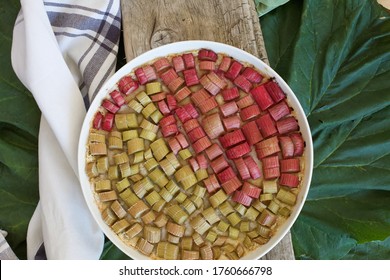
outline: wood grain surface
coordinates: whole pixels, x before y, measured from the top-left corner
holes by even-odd
[[[122,19],[125,53],[128,61],[150,49],[170,43],[186,40],[206,40],[224,43],[240,48],[256,56],[268,64],[268,61],[260,25],[253,0],[128,0],[122,0]],[[263,257],[263,259],[294,259],[294,254],[292,246],[290,233],[288,233],[276,247]]]

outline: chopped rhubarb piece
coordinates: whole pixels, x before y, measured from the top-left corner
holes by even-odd
[[[240,62],[236,61],[233,61],[228,70],[225,74],[225,77],[233,81],[240,73],[241,69],[242,71],[243,66]]]
[[[203,75],[200,80],[200,82],[204,88],[214,96],[218,94],[219,93],[221,89],[210,80],[207,76],[208,75]]]
[[[223,72],[229,71],[228,70],[232,61],[232,58],[230,57],[224,56],[221,61],[220,65],[219,66],[219,70]]]
[[[218,144],[215,143],[213,144],[205,150],[206,154],[209,159],[209,160],[213,160],[217,157],[223,154],[223,150],[221,148]]]
[[[176,114],[179,119],[182,123],[184,123],[193,118],[191,116],[183,107],[178,107],[175,111]]]
[[[285,158],[290,158],[294,156],[294,144],[292,140],[289,136],[281,136],[279,137],[279,141],[281,148],[282,152],[282,156],[285,160]]]
[[[154,69],[151,65],[147,65],[143,67],[143,70],[148,82],[153,81],[157,79],[157,75]]]
[[[121,93],[117,90],[115,90],[111,92],[110,95],[113,100],[117,106],[121,107],[125,102],[125,100]]]
[[[226,101],[230,101],[235,99],[239,97],[239,91],[237,87],[233,87],[233,88],[226,89],[222,91],[222,95],[224,100]]]
[[[212,169],[216,174],[220,172],[230,166],[226,159],[223,155],[220,156],[211,161],[210,166]]]
[[[264,177],[265,180],[266,178],[266,180],[278,178],[280,175],[280,171],[279,167],[275,167],[273,168],[264,169],[263,171]]]
[[[255,102],[252,96],[253,95],[247,95],[240,99],[241,100],[236,101],[237,105],[240,109],[247,107],[251,105]]]
[[[172,60],[173,66],[176,72],[180,72],[184,70],[185,70],[185,66],[184,61],[182,57],[183,56],[176,56],[172,58]]]
[[[180,102],[186,98],[191,94],[191,90],[187,87],[186,86],[177,91],[175,95],[174,95],[178,103],[179,102]]]
[[[103,117],[102,113],[101,112],[97,112],[94,117],[93,122],[93,127],[96,129],[100,129],[102,123]]]
[[[178,77],[171,81],[168,85],[169,90],[174,93],[178,91],[183,85],[185,82],[183,78],[179,76]]]
[[[236,190],[233,195],[232,198],[233,201],[241,204],[248,207],[251,205],[252,201],[253,198],[251,197],[243,191],[240,191]]]
[[[244,161],[243,158],[238,158],[234,160],[235,165],[239,173],[242,180],[246,180],[251,178],[249,170]]]
[[[202,122],[202,126],[209,137],[210,139],[214,139],[218,137],[224,132],[224,128],[222,122],[218,113],[214,113],[203,118]]]
[[[214,71],[215,69],[215,62],[211,61],[200,61],[199,64],[199,69],[205,71]]]
[[[293,188],[297,187],[299,184],[299,178],[297,175],[293,174],[286,173],[282,173],[279,179],[279,184],[285,186]]]
[[[251,91],[252,86],[251,82],[246,79],[243,75],[239,75],[234,79],[233,83],[238,87],[244,91],[244,92],[249,93],[250,89]]]
[[[215,174],[211,174],[207,179],[203,180],[203,182],[208,192],[209,193],[213,193],[217,190],[221,188],[220,184],[219,183]]]
[[[176,120],[174,116],[173,115],[169,115],[164,117],[160,120],[159,124],[161,127],[176,123]]]
[[[192,53],[185,53],[187,54],[183,54],[182,57],[184,61],[185,67],[187,69],[194,68],[195,66],[195,61],[194,57]]]
[[[167,100],[167,104],[170,111],[175,110],[177,106],[177,102],[173,95],[169,94],[166,97]]]
[[[206,134],[201,126],[199,126],[187,133],[187,137],[188,136],[190,142],[193,143],[194,143],[201,138],[202,138],[206,136]]]
[[[241,187],[242,183],[238,177],[236,176],[222,184],[221,185],[221,186],[228,195],[232,193],[237,190],[237,189]]]
[[[275,121],[277,121],[286,116],[291,112],[290,108],[285,101],[282,101],[269,108],[268,109],[269,112],[272,117]]]
[[[223,148],[225,148],[225,149],[245,141],[245,137],[241,129],[240,129],[233,131],[226,134],[218,138]]]
[[[191,99],[194,104],[195,104],[198,108],[200,104],[211,97],[211,95],[203,88],[195,92],[191,95]]]
[[[182,109],[183,107],[192,118],[198,118],[199,116],[199,114],[196,109],[192,103],[188,103],[184,105],[183,104]]]
[[[195,68],[190,68],[192,69],[185,70],[183,71],[185,82],[188,87],[193,86],[199,84],[199,79]]]
[[[138,80],[141,85],[145,85],[148,81],[148,79],[142,67],[135,69],[135,74]]]
[[[207,76],[211,81],[212,82],[221,89],[225,88],[227,86],[227,82],[222,78],[218,76],[215,72],[210,72]]]
[[[183,134],[180,133],[176,135],[176,138],[180,144],[180,146],[184,149],[188,147],[189,145],[188,141],[187,140]]]
[[[290,116],[277,121],[276,124],[277,129],[280,135],[281,134],[285,134],[296,131],[299,129],[298,123],[294,116]]]
[[[264,85],[259,85],[251,90],[250,92],[256,102],[263,111],[265,110],[274,104],[274,101],[269,94],[266,89]]]
[[[210,147],[212,143],[211,143],[210,139],[206,136],[202,138],[201,138],[194,143],[193,144],[192,146],[195,152],[198,154],[205,150],[206,148]]]
[[[243,192],[250,197],[255,198],[259,198],[260,195],[262,191],[262,189],[257,186],[254,185],[248,182],[244,182],[242,189],[242,193]]]
[[[236,177],[236,175],[233,169],[229,166],[228,167],[218,173],[217,174],[218,179],[221,184],[225,183],[226,182],[235,177]]]
[[[249,171],[250,175],[252,179],[257,179],[261,177],[261,171],[258,165],[255,161],[251,156],[249,156],[244,158],[244,161]]]
[[[171,135],[176,135],[178,132],[178,128],[176,124],[172,124],[165,126],[161,127],[161,131],[164,137],[173,136]]]
[[[218,58],[218,56],[214,51],[207,49],[200,49],[198,53],[198,59],[201,60],[206,60],[215,62]]]
[[[191,119],[187,121],[183,124],[184,130],[185,130],[187,134],[188,133],[194,129],[200,126],[200,125],[197,119],[193,118],[195,119]]]
[[[161,92],[156,94],[155,94],[150,97],[153,102],[157,102],[162,100],[166,98],[167,93],[165,92]]]
[[[112,113],[108,113],[110,112],[106,113],[102,122],[101,126],[103,130],[107,131],[111,131],[113,127],[114,121],[114,116],[116,116]]]
[[[274,101],[276,103],[280,101],[286,97],[285,93],[283,91],[277,83],[273,81],[270,81],[264,85],[268,92],[271,97]]]
[[[299,158],[292,158],[288,159],[282,159],[280,162],[280,164],[281,172],[284,173],[299,172],[300,170],[300,162]]]
[[[227,131],[234,130],[240,128],[241,124],[241,120],[239,116],[235,115],[236,116],[227,117],[229,118],[224,118],[222,121],[224,126],[226,130]]]
[[[220,109],[224,117],[226,117],[234,114],[238,111],[239,107],[238,109],[236,102],[232,101],[227,103],[226,103],[220,106]]]
[[[251,67],[247,67],[243,70],[242,74],[246,79],[252,83],[260,83],[262,81],[263,77],[260,73]]]
[[[176,138],[172,138],[168,140],[168,144],[174,154],[177,155],[177,154],[181,149],[181,148],[180,144]]]
[[[126,95],[128,95],[136,90],[139,86],[138,82],[133,80],[130,76],[124,76],[118,83],[118,87],[120,91],[121,92]]]
[[[251,151],[251,149],[248,143],[245,141],[243,143],[233,147],[226,151],[226,155],[228,158],[229,159],[235,159],[243,156],[247,154]]]
[[[240,114],[242,120],[245,121],[252,119],[260,115],[260,110],[257,104],[254,104],[247,107],[241,109]]]
[[[178,77],[177,73],[171,68],[169,69],[161,74],[160,73],[160,78],[162,79],[164,84],[167,85],[168,85],[174,80]]]
[[[266,114],[261,116],[256,120],[256,124],[257,124],[261,132],[262,136],[266,138],[273,135],[277,134],[277,129],[275,123],[269,114],[268,113]]]
[[[167,58],[163,57],[161,58],[160,58],[153,63],[153,65],[155,68],[157,72],[159,72],[171,66]]]
[[[165,116],[169,114],[170,114],[171,111],[170,110],[167,104],[164,100],[162,100],[158,102],[158,107],[160,112]]]
[[[204,154],[200,154],[196,156],[196,159],[198,163],[200,169],[207,169],[208,167],[208,162]]]
[[[279,160],[279,159],[278,155],[273,155],[275,156],[271,156],[263,158],[261,160],[263,168],[264,169],[268,169],[278,167],[278,169],[280,165]]]
[[[294,147],[294,156],[302,156],[304,149],[305,144],[301,134],[299,133],[293,133],[289,135],[292,141],[293,141]]]
[[[192,168],[195,173],[197,170],[199,170],[199,165],[196,159],[194,158],[190,158],[188,161]]]
[[[257,155],[259,159],[261,159],[270,155],[272,155],[278,152],[280,152],[279,141],[277,137],[275,136],[272,137],[267,139],[265,139],[263,140],[256,144],[255,143],[256,151]]]
[[[199,107],[200,111],[204,114],[205,114],[217,107],[218,107],[218,103],[216,101],[214,97],[212,97],[200,103],[198,107]]]
[[[249,145],[253,145],[261,141],[263,138],[259,129],[255,121],[252,121],[247,123],[242,126],[242,131],[245,137],[249,144]]]
[[[104,108],[108,111],[114,114],[119,111],[120,107],[116,105],[107,99],[104,99],[102,103],[103,108]]]

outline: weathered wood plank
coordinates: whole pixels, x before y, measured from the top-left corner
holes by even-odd
[[[225,43],[242,49],[258,57],[268,64],[268,61],[260,25],[253,0],[148,0],[122,0],[122,13],[125,53],[128,61],[150,49],[173,42],[188,40],[207,40]],[[284,239],[262,259],[295,259],[289,232]]]

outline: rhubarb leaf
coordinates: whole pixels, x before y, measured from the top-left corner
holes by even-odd
[[[328,1],[292,1],[273,11],[261,18],[262,29],[271,66],[286,80],[299,99],[306,113],[311,127],[314,146],[314,163],[313,178],[309,195],[302,212],[292,230],[293,241],[296,257],[304,259],[361,259],[390,258],[389,252],[390,216],[390,148],[389,143],[390,125],[390,53],[387,49],[390,44],[390,15],[374,1]],[[380,253],[370,252],[369,248],[379,248]]]

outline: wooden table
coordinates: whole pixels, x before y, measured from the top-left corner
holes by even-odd
[[[253,0],[137,0],[122,0],[122,13],[124,42],[126,57],[128,61],[150,49],[173,42],[187,40],[206,40],[220,42],[235,46],[248,52],[268,63],[267,57],[260,25]],[[294,254],[292,246],[290,233],[288,233],[277,246],[262,259],[294,259]]]

